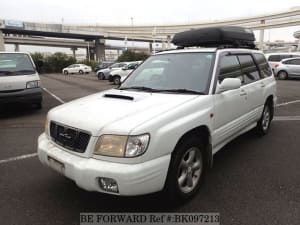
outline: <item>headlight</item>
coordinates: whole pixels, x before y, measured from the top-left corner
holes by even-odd
[[[45,133],[48,137],[49,135],[49,122],[48,117],[47,115],[45,122]]]
[[[37,81],[31,81],[26,83],[26,88],[28,89],[32,88],[36,88],[40,87],[40,81],[36,80]]]
[[[94,153],[95,154],[107,156],[120,157],[135,157],[140,155],[144,153],[147,149],[150,138],[149,134],[144,134],[142,135],[132,136],[110,135],[103,135],[98,139]]]

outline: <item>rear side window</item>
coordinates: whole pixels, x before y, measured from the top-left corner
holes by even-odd
[[[264,55],[258,53],[254,53],[253,55],[260,70],[262,77],[268,77],[272,75],[272,72],[270,67],[264,56]]]
[[[244,76],[244,84],[247,84],[255,81],[260,79],[260,76],[257,68],[253,59],[251,55],[238,55],[238,57],[242,70],[242,72]]]
[[[220,71],[218,79],[221,81],[226,78],[240,78],[242,77],[242,73],[239,62],[237,56],[231,55],[229,56],[225,56],[221,58],[220,63]]]
[[[300,57],[300,55],[291,55],[291,58]]]
[[[281,61],[280,56],[281,55],[271,55],[268,57],[268,61],[273,62],[277,62]]]
[[[300,59],[294,59],[292,60],[288,60],[284,62],[284,64],[295,65],[300,65]]]

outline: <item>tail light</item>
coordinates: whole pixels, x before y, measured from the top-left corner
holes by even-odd
[[[275,68],[277,68],[279,65],[280,64],[275,64]]]

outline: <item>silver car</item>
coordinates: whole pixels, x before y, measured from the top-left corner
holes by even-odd
[[[285,59],[276,64],[275,63],[274,73],[278,78],[282,80],[290,78],[296,78],[296,77],[300,78],[300,57],[296,57],[298,58],[291,58]]]
[[[101,80],[108,79],[110,72],[117,69],[121,69],[122,67],[127,65],[129,63],[125,62],[119,62],[121,63],[116,63],[112,65],[107,68],[103,69],[97,71],[96,75],[100,81]]]

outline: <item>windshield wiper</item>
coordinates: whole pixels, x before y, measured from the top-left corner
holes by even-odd
[[[11,71],[0,71],[0,74],[9,75],[14,73]]]
[[[152,92],[158,92],[162,90],[157,89],[149,88],[151,87],[139,86],[132,86],[130,87],[120,87],[119,90],[127,90],[129,89],[140,90]]]
[[[181,93],[194,94],[203,95],[207,95],[203,92],[198,91],[187,89],[163,89],[160,91],[164,92],[168,92]]]
[[[34,73],[37,71],[28,69],[25,69],[21,70],[13,71],[16,73]]]
[[[187,89],[154,89],[149,87],[141,86],[133,86],[131,87],[122,87],[118,89],[121,90],[126,90],[131,89],[147,91],[152,92],[166,92],[181,93],[192,94],[203,95],[207,95],[203,92]]]

